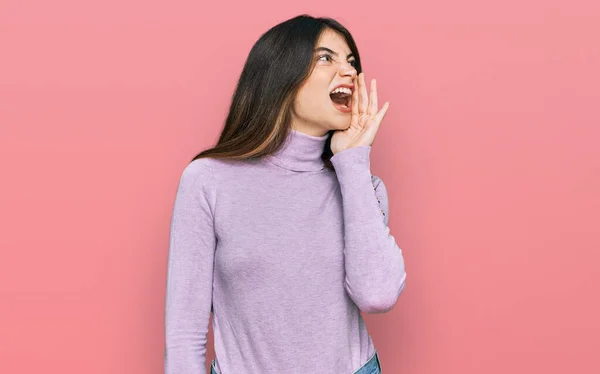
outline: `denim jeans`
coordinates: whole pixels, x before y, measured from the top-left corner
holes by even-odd
[[[380,362],[377,351],[375,352],[372,358],[367,361],[363,366],[353,373],[348,374],[382,374]],[[213,360],[211,364],[210,370],[210,374],[218,374],[215,368],[215,360]]]

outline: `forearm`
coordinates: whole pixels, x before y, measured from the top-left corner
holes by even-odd
[[[386,212],[381,210],[371,178],[370,165],[370,146],[361,146],[347,149],[335,154],[331,160],[335,168],[340,186],[342,197],[344,224],[344,249],[346,274],[345,283],[346,290],[361,310],[368,313],[380,313],[388,311],[394,306],[405,285],[406,273],[401,249],[399,248],[386,223]],[[387,195],[381,197],[387,199]]]

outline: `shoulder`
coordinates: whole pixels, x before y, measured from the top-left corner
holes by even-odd
[[[188,163],[183,169],[182,176],[191,177],[205,176],[213,173],[212,159],[207,157],[203,157],[194,160]]]
[[[215,195],[215,181],[213,167],[213,160],[207,157],[203,157],[192,161],[185,166],[182,171],[180,177],[178,190],[183,193],[188,192],[197,196],[202,195],[209,201],[214,201]]]
[[[186,165],[181,173],[181,181],[190,183],[194,184],[198,183],[205,184],[213,179],[213,168],[211,158],[203,157],[192,161]]]

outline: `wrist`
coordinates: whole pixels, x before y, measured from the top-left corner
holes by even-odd
[[[370,159],[371,145],[361,145],[345,148],[345,149],[334,154],[330,160],[335,169],[339,173],[344,173],[362,170],[370,171]]]

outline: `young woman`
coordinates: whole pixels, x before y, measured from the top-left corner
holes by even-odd
[[[277,25],[261,36],[251,50],[236,88],[225,125],[216,146],[197,155],[183,171],[176,196],[171,224],[166,295],[166,343],[164,367],[166,374],[205,374],[207,334],[210,314],[212,310],[216,359],[212,361],[211,374],[309,374],[380,374],[381,364],[360,312],[383,313],[392,309],[405,286],[406,273],[402,253],[388,227],[388,197],[383,181],[370,173],[371,145],[389,104],[378,109],[376,82],[372,80],[368,94],[355,42],[349,32],[335,20],[301,15]]]

